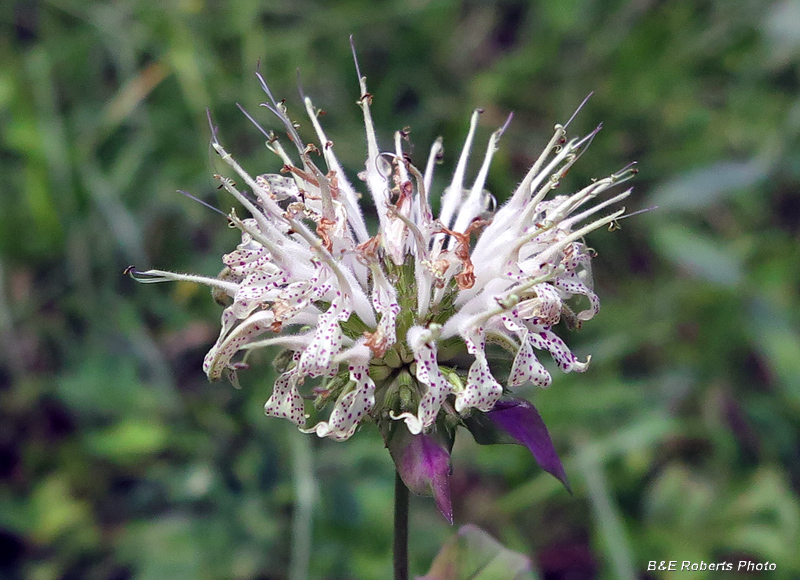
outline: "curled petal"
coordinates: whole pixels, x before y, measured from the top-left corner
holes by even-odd
[[[565,372],[572,372],[570,371],[583,372],[588,368],[589,360],[584,363],[579,361],[566,345],[563,340],[553,333],[548,327],[538,332],[531,332],[529,336],[532,344],[537,348],[544,350],[548,350],[560,368]]]
[[[447,395],[451,393],[453,389],[452,385],[439,370],[435,344],[431,344],[424,339],[429,338],[430,330],[415,327],[408,330],[408,341],[413,350],[416,363],[416,378],[427,388],[419,403],[417,415],[407,412],[391,417],[397,420],[403,419],[411,434],[418,434],[432,425]]]
[[[272,308],[275,313],[276,320],[282,322],[290,319],[296,313],[308,308],[314,300],[320,299],[329,288],[328,286],[319,282],[319,273],[311,279],[293,282],[284,287],[278,295],[276,300]]]
[[[288,419],[297,425],[301,427],[305,424],[306,414],[305,416],[303,401],[296,387],[298,376],[296,368],[281,375],[276,381],[274,385],[272,394],[266,403],[264,409],[266,415],[276,417]]]
[[[526,329],[524,337],[513,363],[509,379],[509,386],[519,386],[530,382],[539,387],[546,387],[550,385],[552,381],[551,375],[536,357],[529,338],[529,334]]]
[[[518,307],[519,316],[526,320],[531,320],[534,324],[538,324],[550,326],[558,323],[560,319],[563,304],[558,292],[552,285],[545,283],[534,286],[536,297],[521,302]]]
[[[590,308],[580,312],[577,315],[578,320],[585,321],[589,320],[600,311],[600,302],[597,296],[576,274],[572,274],[560,276],[554,280],[554,285],[560,289],[572,295],[582,295],[586,296],[590,303]]]
[[[458,413],[470,408],[475,408],[482,411],[488,411],[493,407],[502,394],[502,388],[491,373],[485,353],[485,334],[482,328],[473,333],[473,339],[466,338],[468,351],[476,357],[470,368],[465,387],[456,395],[455,408]]]
[[[313,377],[320,376],[332,376],[338,368],[338,364],[331,359],[339,352],[342,342],[342,332],[339,323],[342,319],[346,320],[350,315],[351,311],[344,307],[342,298],[338,298],[331,305],[328,311],[320,315],[314,336],[309,345],[302,354],[299,364],[299,372],[302,376],[309,375]]]
[[[515,332],[520,339],[520,346],[514,360],[509,378],[509,386],[519,386],[529,382],[540,387],[548,387],[551,383],[551,376],[535,355],[530,339],[530,332],[516,312],[512,311],[509,315],[501,317],[506,329]]]
[[[329,437],[338,441],[344,441],[353,435],[360,421],[373,408],[375,401],[374,393],[375,385],[368,373],[368,364],[363,364],[349,365],[350,378],[355,384],[355,388],[339,398],[327,422],[321,422],[305,432],[315,432],[320,437]]]
[[[258,270],[246,276],[244,280],[240,283],[239,288],[234,296],[233,311],[239,319],[243,319],[250,315],[255,309],[268,300],[267,299],[269,293],[287,282],[287,278],[279,272],[273,273],[269,273],[268,271]]]
[[[274,321],[274,317],[272,311],[260,311],[248,317],[226,335],[221,334],[217,342],[207,354],[204,359],[203,368],[210,380],[219,379],[223,371],[228,365],[232,357],[245,345],[261,334],[269,329]],[[232,313],[223,315],[223,330],[232,323],[233,317]]]
[[[494,379],[485,356],[477,356],[470,368],[465,387],[457,396],[455,403],[456,411],[461,412],[468,408],[475,408],[482,411],[489,411],[502,394],[502,386]]]
[[[223,263],[230,269],[231,273],[237,276],[246,276],[257,270],[275,270],[278,268],[271,261],[269,253],[265,248],[256,242],[252,241],[249,234],[243,232],[242,239],[242,243],[238,246],[236,250],[223,256]],[[244,220],[250,223],[251,227],[258,229],[255,220]]]

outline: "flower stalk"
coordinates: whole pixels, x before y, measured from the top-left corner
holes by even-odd
[[[409,491],[398,472],[395,472],[394,510],[393,560],[394,580],[408,580],[409,576],[408,555],[409,521]]]

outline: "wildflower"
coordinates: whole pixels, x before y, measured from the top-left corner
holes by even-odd
[[[498,428],[529,448],[542,466],[566,483],[566,478],[541,418],[530,403],[505,396],[506,390],[529,383],[546,388],[552,379],[536,352],[548,352],[562,372],[584,372],[590,360],[580,361],[553,329],[561,321],[574,328],[598,313],[599,301],[592,289],[591,250],[584,242],[585,235],[620,218],[624,208],[598,218],[598,213],[628,196],[630,189],[597,203],[595,198],[636,173],[630,165],[569,195],[551,195],[597,134],[599,127],[584,137],[568,139],[566,125],[558,125],[543,152],[505,204],[495,211],[495,200],[485,187],[490,164],[509,121],[491,135],[480,169],[469,187],[464,183],[480,112],[474,112],[454,173],[441,195],[433,192],[433,171],[443,152],[441,138],[433,144],[423,171],[413,165],[402,148],[406,132],[396,132],[392,151],[379,149],[370,109],[372,98],[356,62],[368,152],[358,188],[347,179],[309,97],[303,100],[317,143],[306,144],[282,102],[276,102],[261,75],[257,75],[270,101],[265,106],[280,119],[297,154],[292,157],[276,137],[245,113],[266,137],[266,147],[281,159],[280,173],[250,176],[221,145],[212,126],[212,146],[238,177],[244,189],[225,176],[214,176],[250,215],[242,219],[232,209],[228,221],[241,231],[241,244],[223,258],[225,268],[217,278],[152,270],[134,273],[140,281],[184,280],[206,284],[231,301],[223,312],[219,338],[204,359],[204,369],[211,380],[244,367],[237,355],[270,346],[282,347],[281,370],[265,407],[266,415],[289,419],[303,431],[340,441],[350,438],[364,419],[377,423],[409,488],[434,493],[441,510],[451,520],[447,480],[453,433],[458,425],[468,426],[481,442],[493,442]],[[510,352],[514,360],[503,387],[490,364],[486,343],[496,344]],[[361,207],[361,190],[366,190],[378,223],[373,235]],[[307,426],[311,398],[316,408],[332,407],[327,419]],[[442,209],[435,218],[431,206],[435,195]],[[322,383],[313,388],[305,381],[322,377]]]

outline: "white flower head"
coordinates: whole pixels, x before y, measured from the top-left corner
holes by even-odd
[[[297,153],[290,155],[272,132],[265,131],[247,114],[267,138],[266,147],[280,159],[279,173],[250,176],[213,136],[212,145],[240,182],[216,175],[220,183],[250,214],[245,220],[232,211],[228,221],[241,231],[241,244],[222,258],[226,268],[215,278],[152,270],[135,273],[141,281],[186,280],[208,284],[231,301],[223,312],[220,336],[205,358],[204,369],[211,380],[244,366],[237,358],[240,352],[279,345],[290,354],[265,407],[265,414],[289,419],[305,431],[339,440],[350,438],[365,417],[384,422],[404,421],[411,435],[429,431],[442,413],[458,416],[491,411],[505,390],[528,383],[546,388],[552,379],[536,354],[546,350],[563,372],[584,371],[589,361],[579,361],[553,329],[562,321],[573,327],[595,316],[600,303],[592,289],[591,252],[583,236],[620,218],[625,208],[601,216],[603,210],[628,196],[630,190],[607,197],[598,197],[635,174],[632,164],[569,195],[552,195],[568,171],[586,149],[600,128],[581,138],[568,138],[566,125],[556,125],[549,143],[505,204],[494,211],[494,197],[484,188],[491,162],[507,123],[492,134],[474,182],[465,184],[468,163],[480,114],[475,111],[454,173],[441,195],[433,190],[433,171],[442,152],[441,139],[433,144],[424,171],[414,166],[402,149],[406,133],[397,131],[391,151],[380,150],[370,111],[372,99],[356,61],[367,144],[366,164],[355,185],[346,177],[309,97],[303,100],[317,143],[304,141],[282,102],[276,102],[262,77],[257,75],[270,101],[266,105],[282,123]],[[502,345],[514,355],[505,387],[494,376],[486,350],[487,342]],[[328,419],[307,428],[307,406],[314,397],[318,406],[333,405]],[[471,361],[463,373],[442,356],[460,344]],[[377,216],[377,229],[370,227],[362,210],[362,197]],[[441,212],[434,218],[431,198],[440,197]],[[322,377],[322,386],[310,387],[305,379]]]

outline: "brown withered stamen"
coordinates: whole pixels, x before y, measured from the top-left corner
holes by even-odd
[[[470,258],[469,250],[471,234],[478,229],[487,225],[491,222],[480,218],[476,218],[470,223],[465,232],[461,233],[443,227],[438,231],[453,236],[456,240],[455,256],[462,262],[463,266],[462,270],[459,274],[455,276],[459,288],[463,290],[471,288],[475,284],[474,266]]]
[[[307,182],[314,186],[319,187],[319,182],[306,172],[294,166],[288,165],[284,165],[279,172],[283,173],[287,173],[291,172],[297,175]]]
[[[316,232],[322,240],[323,245],[330,253],[334,247],[328,231],[335,225],[335,221],[331,219],[323,217],[319,222],[316,229]]]
[[[365,262],[373,261],[377,257],[377,253],[380,247],[380,234],[379,234],[356,246],[356,251],[358,252],[358,256]]]
[[[378,336],[382,334],[377,331],[375,332],[364,331],[363,335],[366,339],[365,344],[372,352],[375,358],[382,358],[388,349],[388,344],[385,336]]]
[[[331,196],[334,199],[339,199],[340,193],[338,183],[338,178],[335,170],[331,170],[327,173],[326,178],[328,179]]]

